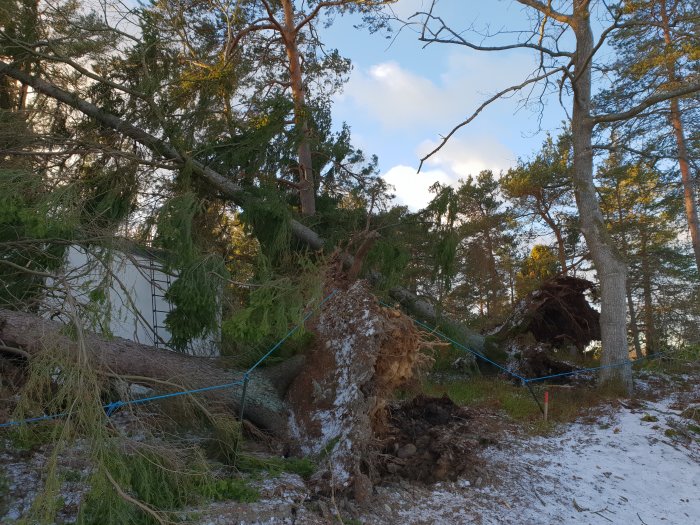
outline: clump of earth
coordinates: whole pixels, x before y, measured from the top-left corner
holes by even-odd
[[[478,466],[478,449],[493,442],[476,436],[477,420],[473,411],[457,405],[447,396],[433,397],[418,394],[415,398],[389,406],[388,427],[381,453],[377,458],[377,467],[383,478],[400,478],[427,483],[458,479]]]

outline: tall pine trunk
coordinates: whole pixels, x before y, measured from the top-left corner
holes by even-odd
[[[308,124],[308,111],[302,74],[301,58],[297,44],[297,38],[298,32],[295,26],[294,12],[292,0],[282,0],[285,20],[284,29],[282,35],[288,59],[290,80],[294,109],[295,132],[299,142],[297,147],[299,180],[298,181],[301,209],[302,215],[315,215],[315,189],[310,142],[310,132]]]
[[[648,236],[642,230],[640,256],[642,285],[643,301],[643,313],[645,342],[646,354],[651,355],[655,354],[657,350],[657,338],[653,310],[652,276],[651,271]]]
[[[681,116],[679,100],[675,98],[670,100],[670,111],[669,120],[674,132],[677,148],[677,153],[684,195],[685,211],[697,268],[700,273],[700,230],[694,184],[690,172],[689,158]],[[673,58],[673,41],[666,0],[661,0],[659,5],[667,59],[665,65],[669,82],[674,84],[680,81],[676,69],[676,64]]]

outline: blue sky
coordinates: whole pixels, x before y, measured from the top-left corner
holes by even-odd
[[[555,96],[549,99],[540,125],[539,113],[527,108],[518,108],[519,97],[499,101],[484,111],[467,127],[458,132],[441,152],[427,163],[420,174],[416,174],[420,156],[436,144],[439,138],[467,116],[492,94],[510,85],[522,82],[534,68],[537,56],[526,50],[491,53],[473,51],[462,46],[435,44],[424,49],[415,32],[404,29],[392,42],[381,35],[353,28],[358,21],[349,17],[338,17],[330,28],[324,30],[322,38],[329,48],[337,48],[343,56],[351,59],[354,67],[343,93],[336,97],[333,113],[336,123],[347,122],[352,128],[354,143],[368,153],[378,154],[383,176],[396,187],[397,201],[414,209],[423,206],[429,197],[427,189],[433,182],[454,183],[460,178],[487,168],[498,172],[514,165],[518,157],[528,157],[538,150],[548,129],[555,135],[566,115]],[[489,23],[492,28],[525,29],[530,26],[522,7],[513,1],[484,1],[452,0],[439,3],[455,29],[463,29],[474,23],[479,26]],[[401,16],[407,16],[429,4],[429,0],[401,0],[394,8]]]

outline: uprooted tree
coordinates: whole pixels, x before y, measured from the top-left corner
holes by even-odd
[[[319,474],[328,489],[352,489],[360,496],[375,477],[366,460],[378,451],[369,443],[386,425],[385,403],[394,388],[410,380],[426,359],[419,351],[428,345],[408,318],[393,309],[379,306],[363,282],[354,280],[377,237],[373,221],[389,191],[376,177],[375,166],[350,144],[347,131],[331,133],[328,103],[348,65],[335,54],[321,54],[312,25],[322,9],[373,5],[385,2],[316,2],[306,11],[292,10],[293,2],[261,2],[222,4],[228,11],[216,21],[199,3],[178,2],[171,12],[166,4],[119,13],[141,29],[139,38],[110,26],[111,19],[82,13],[72,2],[38,13],[22,0],[23,25],[11,23],[9,12],[0,12],[0,105],[2,119],[17,132],[2,134],[2,159],[10,169],[1,169],[0,278],[13,285],[0,289],[0,336],[3,354],[30,358],[46,350],[73,350],[78,346],[99,374],[123,376],[166,392],[238,382],[246,370],[89,333],[83,327],[68,283],[60,276],[64,250],[73,243],[90,246],[108,243],[136,211],[145,231],[128,231],[144,241],[150,236],[173,257],[166,263],[188,277],[177,286],[199,294],[173,321],[190,321],[202,312],[202,292],[212,295],[226,283],[227,256],[242,265],[236,306],[255,296],[261,309],[275,309],[279,281],[289,283],[310,259],[326,293],[336,286],[340,291],[307,327],[316,335],[306,359],[298,357],[251,375],[244,415],[258,426],[294,443],[301,452],[321,454],[331,445],[330,469]],[[603,342],[621,351],[619,318],[610,323],[609,307],[625,275],[608,241],[587,173],[591,165],[589,134],[594,124],[612,116],[595,117],[590,113],[589,59],[594,49],[584,47],[576,54],[573,74],[566,66],[547,70],[539,79],[559,73],[576,78],[575,182],[596,264],[611,257],[616,274],[603,272]],[[544,288],[549,296],[530,296],[500,334],[505,339],[527,331],[557,344],[581,346],[598,334],[596,315],[581,302],[586,283],[557,281]],[[501,360],[505,355],[497,337],[487,338],[443,317],[439,306],[411,289],[392,283],[385,292],[425,321],[447,327],[451,335],[471,349]],[[494,196],[498,185],[487,171],[452,201],[475,209],[490,257],[485,280],[499,279],[493,256],[502,237],[495,236],[505,219]],[[50,277],[65,292],[70,328],[32,314],[40,311],[41,291]],[[564,16],[537,2],[522,2],[544,11],[543,31],[553,21],[573,28],[584,44],[590,43],[587,2],[576,2],[574,15]],[[457,222],[449,205],[425,214],[440,232],[439,256],[455,252]],[[201,393],[238,415],[243,384]],[[366,275],[370,283],[387,286],[382,274],[369,265]],[[300,311],[319,297],[294,296],[295,309]],[[555,315],[577,317],[577,323],[557,322],[557,331],[548,324]],[[327,267],[320,260],[338,244],[340,256]],[[486,302],[506,304],[503,295],[485,291]],[[210,314],[193,328],[196,334],[217,320]],[[275,325],[286,327],[294,317],[283,311]],[[223,248],[233,238],[241,239],[233,256]],[[446,258],[437,278],[456,270]],[[101,304],[100,290],[92,290],[89,307]],[[680,91],[646,99],[636,110]],[[449,188],[438,188],[447,203],[454,192]],[[273,64],[288,64],[290,69],[281,75]],[[349,268],[350,280],[332,269]],[[297,53],[301,42],[307,53],[302,61]],[[263,281],[283,275],[267,289]],[[303,79],[297,66],[310,65]],[[616,358],[608,351],[604,363]],[[487,211],[479,205],[490,198]],[[266,310],[260,318],[270,325]],[[256,9],[238,10],[243,3]]]
[[[539,86],[542,105],[553,84],[558,81],[560,93],[567,87],[571,99],[570,117],[573,148],[573,185],[583,233],[600,281],[602,356],[603,366],[628,359],[626,319],[626,265],[606,227],[594,184],[593,130],[597,126],[632,119],[663,103],[700,91],[700,80],[691,76],[681,79],[677,78],[671,66],[672,82],[661,85],[657,90],[615,112],[597,114],[593,106],[593,72],[599,61],[598,53],[610,35],[628,26],[651,24],[650,20],[638,17],[634,6],[601,3],[602,23],[606,24],[597,41],[594,36],[592,20],[595,4],[592,0],[576,0],[571,4],[564,2],[542,2],[538,0],[519,0],[531,17],[532,30],[516,32],[516,41],[504,40],[507,30],[493,34],[486,30],[486,37],[491,40],[484,43],[484,35],[474,28],[471,33],[454,29],[453,23],[438,14],[438,0],[433,0],[427,10],[418,12],[412,17],[420,28],[420,40],[427,44],[451,44],[485,52],[503,52],[515,49],[529,50],[538,55],[537,67],[532,75],[519,84],[507,87],[487,100],[469,117],[447,133],[436,148],[423,158],[423,162],[439,151],[459,129],[471,123],[488,105],[505,96]],[[621,382],[629,392],[632,388],[631,367],[605,368],[601,375],[603,381],[615,380]],[[566,48],[562,37],[565,33],[571,35],[573,48]]]

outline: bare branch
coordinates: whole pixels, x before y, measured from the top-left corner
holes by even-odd
[[[266,30],[270,30],[279,31],[280,27],[277,23],[271,23],[269,24],[251,25],[245,28],[234,35],[226,45],[225,57],[230,58],[231,54],[237,47],[241,40],[250,33]]]
[[[574,53],[549,49],[539,44],[526,43],[526,42],[497,46],[482,46],[469,41],[449,27],[441,17],[432,14],[432,12],[417,12],[409,18],[420,16],[425,16],[423,27],[419,40],[428,44],[435,43],[445,43],[462,45],[478,51],[501,51],[515,49],[533,49],[554,58],[559,57],[572,57]],[[429,20],[433,20],[438,21],[441,25],[439,29],[435,30],[430,29],[427,25]],[[450,34],[451,38],[440,38],[439,34],[444,31]],[[426,36],[426,31],[428,31],[432,36]]]
[[[561,23],[571,25],[573,18],[572,16],[561,13],[552,8],[550,0],[545,4],[538,0],[515,0],[519,3],[534,8],[550,18],[554,19]]]
[[[442,139],[439,145],[425,156],[421,158],[418,172],[420,172],[424,162],[444,147],[448,141],[457,131],[471,122],[489,105],[509,93],[516,92],[527,86],[538,82],[562,71],[564,67],[559,67],[551,71],[526,80],[520,84],[509,87],[497,93],[488,99],[483,103],[473,112],[471,116],[457,125],[446,135]]]
[[[685,84],[681,87],[674,90],[659,93],[648,97],[634,107],[622,112],[600,115],[595,115],[591,116],[591,120],[596,124],[613,122],[627,120],[641,114],[645,110],[655,104],[694,93],[700,92],[700,80],[694,82]]]

